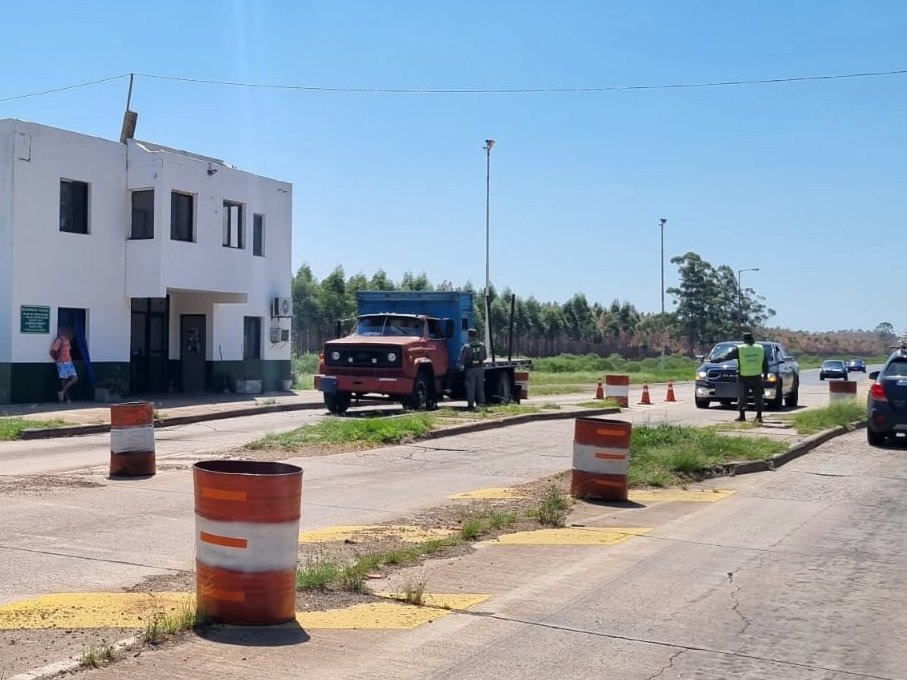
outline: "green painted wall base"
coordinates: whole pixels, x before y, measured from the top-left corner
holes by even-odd
[[[0,363],[0,404],[10,404],[56,402],[59,385],[54,364],[49,361],[40,363]],[[206,362],[206,388],[209,393],[234,392],[236,380],[258,379],[262,381],[263,391],[276,391],[280,389],[282,380],[289,379],[291,372],[291,360],[248,360],[242,361]],[[100,362],[92,364],[97,385],[115,387],[122,397],[129,396],[130,364],[122,362]],[[88,383],[83,362],[74,362],[80,381],[69,391],[73,401],[94,401],[93,389]],[[179,376],[179,361],[170,361],[169,367],[173,375]]]

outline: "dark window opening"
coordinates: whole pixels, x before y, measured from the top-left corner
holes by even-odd
[[[154,190],[138,190],[131,193],[131,226],[130,239],[154,239]]]
[[[71,342],[71,354],[73,361],[80,361],[84,359],[82,348],[87,345],[88,330],[87,327],[87,310],[80,308],[66,308],[60,307],[58,310],[58,329],[61,330],[65,328],[71,329],[73,334]]]
[[[88,234],[88,184],[83,182],[70,180],[60,180],[60,231],[72,233]]]
[[[193,195],[176,192],[171,192],[171,239],[190,242],[194,241],[194,199]]]
[[[227,201],[223,202],[223,246],[233,248],[241,249],[244,247],[243,240],[243,205]]]
[[[261,359],[261,337],[262,321],[261,317],[244,317],[244,326],[243,359]]]
[[[253,256],[264,256],[264,215],[258,214],[253,215]]]

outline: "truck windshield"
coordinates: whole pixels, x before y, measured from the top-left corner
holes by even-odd
[[[413,317],[386,315],[370,315],[359,318],[354,330],[355,334],[367,336],[411,336],[418,337],[422,335],[423,323],[421,319]]]

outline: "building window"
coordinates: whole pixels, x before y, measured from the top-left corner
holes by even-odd
[[[258,256],[264,256],[264,215],[260,214],[255,214],[253,217],[253,255]]]
[[[133,191],[131,195],[131,224],[130,239],[154,239],[154,189],[150,190],[143,190]]]
[[[244,246],[243,231],[243,205],[227,201],[223,202],[223,246],[233,248],[242,249]]]
[[[88,234],[88,184],[84,182],[61,179],[60,184],[60,231],[72,233]]]
[[[83,356],[82,347],[88,347],[87,310],[82,308],[66,308],[60,307],[58,310],[58,318],[57,325],[60,330],[67,328],[72,330],[71,350],[71,354],[73,361],[79,361],[83,360]]]
[[[194,242],[194,195],[177,192],[171,192],[171,240]]]
[[[243,354],[243,359],[261,359],[261,341],[262,317],[244,317],[244,331]]]

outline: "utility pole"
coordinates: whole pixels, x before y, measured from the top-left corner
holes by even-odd
[[[485,343],[490,353],[491,346],[490,292],[490,262],[489,258],[490,246],[490,153],[495,143],[495,139],[486,139],[484,148],[486,152],[486,191],[485,248],[485,288],[484,292],[485,314]]]
[[[665,305],[665,292],[664,269],[664,227],[667,221],[667,218],[660,218],[661,249],[660,254],[661,280],[661,305],[662,323],[664,323]],[[659,365],[659,370],[664,370],[665,353],[664,342],[663,340],[661,351]]]
[[[740,332],[743,333],[743,309],[742,278],[742,273],[747,272],[758,272],[760,268],[747,268],[737,270],[738,288],[738,324]]]

